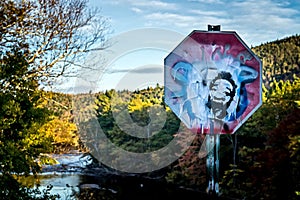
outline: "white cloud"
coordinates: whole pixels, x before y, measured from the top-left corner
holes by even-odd
[[[114,1],[108,0],[102,0],[102,1],[104,4],[117,5],[121,4],[124,0],[112,0]],[[96,4],[97,1],[100,1],[98,0],[90,0],[91,3]]]
[[[118,6],[123,5],[131,7],[132,6],[138,8],[149,8],[159,10],[176,10],[179,8],[177,3],[170,3],[159,0],[149,0],[151,1],[145,0],[102,0],[103,3],[115,6]],[[90,0],[92,4],[96,4],[95,2],[100,0]]]
[[[228,14],[224,11],[208,11],[204,10],[206,11],[202,10],[190,10],[189,12],[192,14],[200,15],[211,16],[224,17]]]
[[[282,6],[285,4],[273,2],[272,0],[259,1],[253,0],[245,0],[247,1],[238,2],[234,2],[230,5],[236,9],[236,11],[240,11],[241,16],[242,15],[246,13],[250,13],[254,14],[263,15],[267,17],[268,15],[273,14],[281,16],[285,15],[286,16],[291,16],[297,14],[299,14],[299,11],[295,9],[284,7]]]
[[[226,24],[231,23],[227,20],[229,19],[219,17],[206,15],[207,16],[198,16],[192,15],[194,16],[188,15],[183,15],[172,13],[166,13],[156,12],[158,13],[154,13],[146,15],[145,17],[148,21],[147,25],[152,26],[171,26],[174,28],[178,27],[176,28],[185,29],[182,31],[190,31],[193,29],[199,29],[200,27],[207,26],[207,24]]]
[[[143,7],[154,8],[160,10],[176,10],[178,9],[178,5],[174,3],[169,3],[161,1],[155,0],[150,1],[144,0],[129,0],[129,4],[130,3],[134,6],[139,7]]]
[[[231,9],[229,13],[232,21],[231,27],[233,27],[240,32],[243,32],[247,39],[251,45],[258,45],[265,42],[274,40],[282,38],[284,36],[288,36],[292,31],[290,30],[300,30],[300,24],[298,19],[292,18],[300,12],[295,9],[285,7],[282,3],[277,3],[271,0],[259,1],[251,0],[247,0],[242,2],[233,2],[230,6]]]
[[[192,24],[196,23],[197,20],[192,16],[183,15],[171,13],[164,13],[156,12],[158,13],[154,13],[146,15],[145,18],[150,21],[148,21],[148,25],[174,25],[178,27],[186,27],[191,25]]]
[[[208,4],[223,4],[222,0],[187,0],[190,2],[196,2]]]
[[[275,0],[267,0],[259,1],[255,0],[233,1],[222,1],[216,0],[218,1],[209,0],[204,2],[211,3],[215,3],[210,5],[204,4],[203,0],[187,0],[191,2],[199,2],[199,7],[188,10],[180,15],[183,19],[187,16],[189,20],[182,20],[179,17],[171,19],[172,15],[168,16],[168,15],[161,16],[161,21],[156,23],[163,23],[162,20],[171,22],[171,20],[179,20],[179,22],[183,22],[188,21],[188,27],[194,28],[194,24],[196,29],[201,26],[209,24],[221,24],[221,30],[228,31],[234,30],[241,34],[241,38],[245,38],[245,42],[253,46],[285,37],[290,35],[300,29],[300,23],[299,18],[300,12],[298,9],[291,7],[286,7],[291,4],[287,2],[283,3]],[[174,22],[174,25],[183,24]]]
[[[132,7],[131,10],[136,13],[141,14],[139,13],[143,13],[143,10],[139,8],[135,7]]]
[[[150,0],[117,0],[118,3],[122,3],[122,6],[126,6],[134,12],[141,15],[139,22],[138,26],[153,26],[173,29],[185,34],[194,29],[206,29],[207,24],[221,24],[221,30],[227,31],[234,30],[246,36],[246,40],[255,45],[287,36],[300,31],[300,22],[299,18],[300,12],[294,4],[292,0],[281,1],[279,0],[263,0],[259,1],[255,0],[188,0],[182,1]]]

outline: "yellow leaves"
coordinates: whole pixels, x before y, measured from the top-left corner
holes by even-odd
[[[282,80],[278,81],[273,81],[270,85],[270,89],[263,87],[263,101],[266,102],[270,101],[271,102],[284,102],[282,101],[289,103],[290,101],[295,102],[298,106],[299,108],[300,94],[300,78],[296,76],[294,76],[292,81],[289,80],[285,81]]]
[[[69,121],[59,119],[58,117],[53,117],[53,119],[41,127],[40,131],[43,132],[46,137],[51,137],[54,145],[60,145],[73,146],[75,147],[79,145],[79,138],[77,134],[77,128],[76,124],[68,122]]]
[[[38,163],[40,166],[45,165],[52,165],[59,164],[59,162],[55,159],[50,156],[51,155],[44,154],[40,154],[39,158],[38,159]]]
[[[266,87],[265,86],[264,84],[262,87],[262,98],[263,102],[266,102],[268,98],[267,95],[268,91]]]
[[[36,105],[37,108],[45,108],[49,106],[49,100],[53,98],[53,93],[51,92],[47,92],[41,91],[41,97],[38,101]]]
[[[234,176],[236,176],[240,173],[244,173],[245,171],[246,170],[239,169],[237,165],[231,164],[229,164],[229,165],[231,169],[230,170],[226,170],[224,173],[225,177],[226,175],[230,175],[234,174]]]
[[[245,157],[254,153],[260,151],[260,148],[249,148],[245,146],[243,146],[243,147],[239,149],[238,155],[242,157]]]
[[[297,135],[293,136],[288,136],[290,141],[288,146],[290,153],[290,157],[292,157],[296,155],[298,152],[299,154],[300,148],[300,135]]]
[[[140,111],[145,108],[147,108],[151,106],[152,106],[152,104],[149,99],[143,100],[141,95],[139,94],[129,102],[128,107],[129,112]]]
[[[299,109],[300,107],[300,100],[293,101],[296,103],[296,104]]]

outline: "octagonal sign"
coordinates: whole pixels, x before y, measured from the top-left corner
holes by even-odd
[[[165,102],[187,127],[193,131],[199,133],[229,133],[233,133],[262,105],[262,66],[261,62],[251,50],[241,39],[236,32],[220,31],[202,31],[194,30],[164,59]],[[210,126],[213,122],[214,126]]]

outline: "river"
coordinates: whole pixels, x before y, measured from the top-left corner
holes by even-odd
[[[125,200],[132,200],[136,199],[143,200],[153,199],[157,200],[164,199],[164,200],[171,199],[178,199],[178,197],[193,198],[196,196],[200,199],[207,199],[206,194],[203,193],[185,189],[168,185],[159,181],[146,179],[136,176],[119,177],[115,176],[110,177],[104,176],[106,177],[85,175],[75,173],[75,174],[70,173],[68,174],[48,174],[38,175],[35,179],[40,185],[39,189],[41,190],[46,189],[47,186],[52,185],[51,194],[58,194],[60,197],[56,199],[69,200],[88,199]]]
[[[30,176],[23,179],[23,183],[27,184],[28,186],[35,187],[39,184],[39,190],[44,190],[51,185],[50,193],[60,195],[57,199],[66,200],[94,199],[107,200],[132,200],[136,199],[143,200],[153,199],[157,200],[162,199],[178,199],[178,197],[183,197],[186,199],[198,197],[196,199],[212,199],[203,191],[199,191],[191,190],[168,184],[162,179],[145,177],[137,174],[112,173],[100,167],[92,168],[86,167],[90,164],[91,158],[89,155],[73,154],[62,154],[60,155],[52,155],[58,162],[58,164],[49,166],[44,166],[42,173],[35,176]]]

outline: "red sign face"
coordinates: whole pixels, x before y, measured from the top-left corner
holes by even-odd
[[[214,129],[214,133],[233,133],[262,105],[262,80],[261,76],[262,72],[262,67],[261,62],[240,38],[235,32],[193,31],[190,35],[183,40],[164,60],[165,100],[166,103],[188,128],[198,133],[211,133],[210,127],[211,121],[215,124]]]

